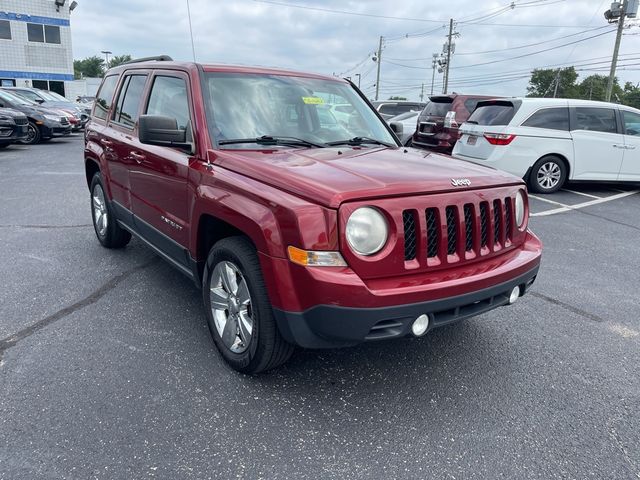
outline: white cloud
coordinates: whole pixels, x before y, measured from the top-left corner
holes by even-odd
[[[482,25],[463,22],[499,11],[508,1],[453,0],[446,2],[402,1],[317,1],[281,0],[302,6],[349,11],[383,16],[435,19],[441,22],[408,21],[331,13],[244,0],[222,1],[190,0],[198,61],[271,66],[331,74],[348,71],[355,81],[355,73],[362,74],[362,87],[368,93],[373,91],[376,64],[367,56],[377,49],[379,35],[392,39],[411,33],[439,30],[425,36],[386,41],[383,56],[381,84],[382,99],[396,93],[417,99],[422,82],[430,92],[432,53],[441,52],[450,16],[459,21],[457,29],[460,33],[452,63],[451,84],[453,90],[498,95],[521,95],[525,93],[528,78],[516,78],[519,71],[525,77],[531,68],[600,57],[603,62],[611,55],[615,35],[611,33],[591,40],[518,59],[470,68],[457,68],[477,63],[483,63],[530,53],[603,32],[598,31],[528,48],[473,55],[463,53],[502,49],[543,41],[606,25],[602,14],[609,2],[600,0],[569,0],[519,7],[480,21]],[[185,0],[115,0],[108,2],[82,2],[71,16],[75,58],[83,58],[107,49],[117,55],[129,53],[135,57],[166,53],[177,59],[190,60],[192,56]],[[624,35],[621,54],[640,52],[640,36]],[[640,82],[640,75],[631,66],[617,73],[622,81]],[[560,25],[554,28],[530,27],[524,25]],[[585,68],[608,67],[606,62]],[[487,23],[521,25],[517,28]],[[418,68],[394,66],[389,61]],[[580,72],[581,76],[607,71]],[[441,76],[436,75],[436,84],[441,83]]]

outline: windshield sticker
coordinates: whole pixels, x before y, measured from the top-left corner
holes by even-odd
[[[320,105],[325,103],[323,98],[319,97],[302,97],[303,102],[306,104]]]

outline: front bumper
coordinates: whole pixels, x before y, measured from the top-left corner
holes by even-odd
[[[516,286],[520,286],[520,296],[524,295],[535,281],[539,267],[537,266],[531,270],[507,282],[474,292],[453,297],[405,305],[375,308],[353,308],[328,305],[320,305],[299,313],[273,309],[280,332],[287,341],[305,348],[329,348],[354,345],[362,342],[389,339],[411,335],[411,325],[418,316],[425,314],[430,317],[429,330],[487,312],[500,306],[508,304],[510,294]]]
[[[490,310],[505,303],[513,287],[519,285],[523,294],[533,282],[540,264],[542,245],[536,236],[527,230],[524,243],[515,249],[493,258],[456,268],[452,267],[430,273],[375,279],[364,281],[350,268],[306,268],[293,264],[285,259],[277,259],[261,255],[261,262],[270,298],[280,331],[289,342],[308,348],[318,348],[354,345],[363,341],[407,335],[411,322],[420,314],[430,314],[432,327],[458,320]]]
[[[26,139],[28,135],[28,125],[4,124],[0,124],[0,143],[13,143],[22,140]]]
[[[41,133],[43,137],[47,138],[51,137],[55,137],[69,135],[71,132],[72,128],[70,124],[66,125],[62,125],[61,123],[47,120],[41,126]]]

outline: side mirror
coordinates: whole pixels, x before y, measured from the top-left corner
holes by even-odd
[[[403,124],[400,122],[391,122],[390,125],[391,130],[399,136],[401,136],[403,133]]]
[[[40,98],[36,98],[36,100],[35,100],[38,104],[42,104],[45,103],[45,100],[44,100]]]
[[[140,142],[144,144],[172,147],[185,148],[192,148],[191,143],[187,143],[185,130],[178,129],[177,120],[171,117],[154,115],[142,115],[139,117],[138,134]]]

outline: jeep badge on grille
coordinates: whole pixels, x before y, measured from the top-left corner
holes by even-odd
[[[469,186],[471,185],[471,181],[469,179],[465,178],[461,178],[455,179],[457,178],[453,178],[451,179],[451,183],[454,187],[465,186]]]

